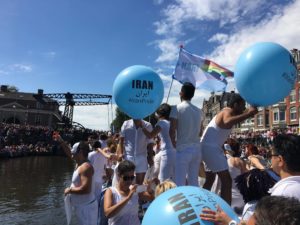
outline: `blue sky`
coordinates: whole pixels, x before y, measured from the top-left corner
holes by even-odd
[[[300,0],[293,1],[277,0],[271,1],[265,0],[237,1],[223,0],[178,0],[174,1],[154,0],[109,0],[50,0],[46,1],[34,0],[1,0],[0,5],[0,84],[16,85],[21,92],[36,92],[39,88],[44,89],[44,93],[55,93],[59,92],[112,94],[113,81],[120,71],[129,66],[138,64],[150,66],[160,74],[165,84],[165,97],[170,85],[170,76],[175,66],[178,54],[178,45],[183,44],[188,51],[209,58],[222,65],[234,70],[234,65],[241,51],[250,45],[260,41],[272,41],[284,45],[287,49],[300,48],[300,16]],[[74,120],[81,123],[87,127],[95,129],[107,129],[107,106],[94,106],[92,107],[75,107]],[[169,103],[174,104],[179,102],[178,93],[180,85],[174,82]],[[210,94],[199,89],[193,102],[197,105],[201,106],[203,98],[207,98]],[[231,80],[227,90],[234,89],[234,81]]]

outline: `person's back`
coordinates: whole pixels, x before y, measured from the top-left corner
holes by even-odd
[[[102,179],[105,174],[105,165],[107,164],[107,160],[105,156],[101,153],[97,151],[93,151],[89,153],[88,158],[92,165],[93,165],[94,171],[94,176],[95,182],[101,182],[102,184],[103,179]]]
[[[181,103],[176,106],[177,112],[177,121],[178,119],[177,128],[177,142],[176,147],[178,151],[186,146],[199,143],[199,138],[200,128],[201,118],[202,114],[200,109],[194,105],[189,101],[182,101]]]
[[[181,103],[176,106],[172,108],[170,115],[170,135],[173,145],[176,149],[176,156],[175,177],[176,185],[181,186],[186,185],[186,177],[188,185],[198,186],[198,173],[200,165],[201,159],[201,152],[200,137],[199,137],[202,124],[202,114],[200,109],[195,106],[190,102],[194,95],[195,89],[194,85],[186,81],[182,86],[180,93]]]

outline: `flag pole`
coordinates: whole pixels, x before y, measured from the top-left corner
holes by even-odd
[[[169,90],[167,98],[166,103],[168,103],[168,101],[170,93],[172,87],[173,81],[175,79],[172,78],[171,84]]]
[[[172,75],[172,79],[171,83],[168,94],[167,98],[166,103],[168,103],[168,101],[170,94],[171,89],[173,84],[173,81],[174,79]],[[183,45],[182,44],[179,46],[181,52],[182,48],[183,50]]]

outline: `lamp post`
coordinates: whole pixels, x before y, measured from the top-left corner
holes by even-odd
[[[13,121],[15,125],[16,115],[16,106],[15,105],[11,106],[13,107],[14,111]]]

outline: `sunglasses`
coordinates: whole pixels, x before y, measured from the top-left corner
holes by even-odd
[[[125,181],[133,181],[135,178],[135,176],[124,176],[121,178]]]

